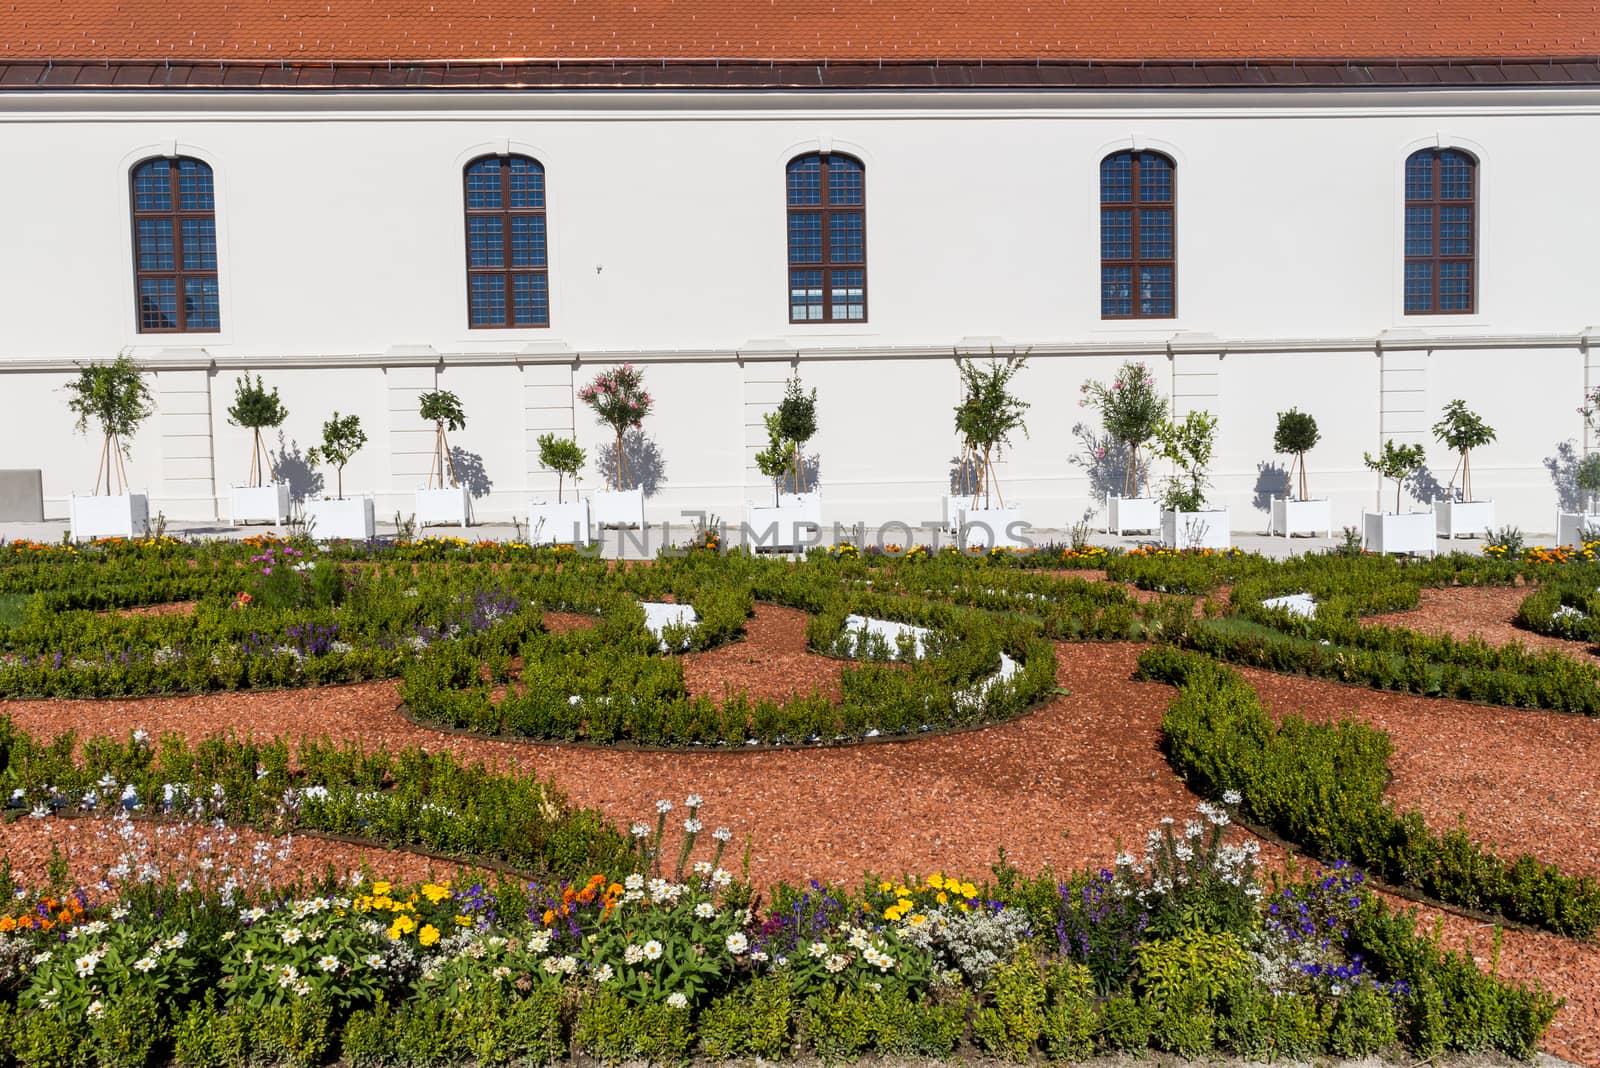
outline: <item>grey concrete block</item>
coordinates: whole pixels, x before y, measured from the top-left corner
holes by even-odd
[[[43,516],[42,470],[37,469],[24,469],[8,470],[0,469],[0,521],[42,522]]]

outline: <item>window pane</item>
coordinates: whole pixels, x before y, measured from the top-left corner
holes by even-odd
[[[822,253],[822,216],[818,213],[790,213],[789,218],[789,263],[821,263],[823,258]]]
[[[496,158],[486,158],[470,165],[467,172],[467,204],[469,209],[498,209],[502,207],[500,185],[500,161]]]
[[[1440,264],[1439,293],[1439,311],[1444,312],[1462,312],[1471,310],[1472,300],[1472,264],[1463,262],[1449,262]]]
[[[1472,210],[1466,207],[1441,207],[1439,211],[1440,215],[1440,233],[1439,238],[1440,254],[1444,256],[1467,256],[1472,254]]]
[[[1173,258],[1173,212],[1169,209],[1141,210],[1140,222],[1139,254],[1141,259],[1161,259],[1165,260]]]
[[[864,261],[863,215],[859,213],[834,213],[830,215],[830,261],[836,263],[859,263]]]
[[[547,280],[545,274],[518,274],[512,276],[513,294],[513,312],[516,325],[524,326],[547,325],[549,316]]]
[[[211,277],[186,278],[184,282],[185,320],[185,330],[214,330],[219,328],[220,321],[217,280]]]
[[[195,160],[185,159],[179,161],[179,182],[180,206],[182,211],[214,211],[214,195],[211,169],[205,164]]]
[[[1429,201],[1433,199],[1433,155],[1431,151],[1424,151],[1413,154],[1407,161],[1405,182],[1406,186],[1405,196],[1408,201]]]
[[[790,162],[787,172],[788,205],[793,206],[817,206],[821,204],[821,172],[820,157],[813,155]]]
[[[136,225],[138,268],[142,271],[169,271],[175,269],[174,245],[170,219],[138,219]]]
[[[1101,166],[1101,203],[1127,203],[1132,201],[1132,153],[1118,153],[1103,160]]]
[[[541,216],[512,216],[512,267],[545,267],[546,262],[545,218]]]
[[[831,317],[836,320],[860,320],[864,318],[864,272],[857,270],[831,271],[830,286]]]
[[[469,275],[469,322],[475,326],[506,326],[506,310],[504,286],[504,276],[497,274]]]
[[[1172,269],[1167,267],[1140,268],[1139,275],[1139,311],[1142,316],[1171,317],[1173,313],[1173,296]]]
[[[469,267],[504,267],[503,222],[500,216],[468,216],[469,236]]]
[[[1407,207],[1405,211],[1405,256],[1432,256],[1433,242],[1433,209],[1429,207]]]
[[[184,219],[181,224],[182,232],[183,269],[213,271],[217,269],[215,226],[214,218]]]
[[[176,279],[171,278],[146,279],[139,280],[141,330],[175,330],[177,325]]]
[[[828,164],[829,176],[829,206],[861,206],[864,202],[864,174],[861,165],[854,160],[838,156],[830,156]]]
[[[822,271],[791,271],[790,279],[791,320],[821,320],[823,311],[822,292]]]
[[[1109,267],[1102,269],[1102,315],[1107,317],[1122,316],[1131,316],[1133,311],[1132,296],[1132,269],[1124,267]]]
[[[511,209],[541,209],[545,206],[544,177],[542,166],[535,161],[524,157],[511,157],[508,161]]]
[[[1405,268],[1404,303],[1407,313],[1422,312],[1429,312],[1433,310],[1433,265],[1429,263],[1406,263]]]
[[[140,166],[135,173],[135,210],[139,212],[160,211],[171,211],[170,168],[167,160],[152,160]]]
[[[1451,151],[1441,151],[1438,158],[1440,185],[1440,198],[1446,200],[1462,200],[1471,199],[1473,195],[1473,171],[1470,159],[1462,153]]]
[[[1172,164],[1163,156],[1152,153],[1142,153],[1139,158],[1139,178],[1138,185],[1139,201],[1147,203],[1166,203],[1172,201]]]
[[[1127,209],[1103,209],[1101,213],[1101,259],[1132,259],[1132,211]]]

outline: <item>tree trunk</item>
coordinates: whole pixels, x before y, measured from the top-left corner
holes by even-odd
[[[1471,488],[1471,475],[1469,450],[1462,449],[1460,463],[1462,468],[1463,494],[1463,501],[1465,502],[1473,500]]]

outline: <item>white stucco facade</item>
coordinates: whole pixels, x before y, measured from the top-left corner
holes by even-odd
[[[1261,465],[1288,463],[1270,452],[1275,413],[1294,405],[1317,416],[1324,438],[1310,457],[1313,493],[1333,496],[1335,525],[1354,524],[1377,500],[1377,480],[1360,462],[1384,437],[1428,443],[1431,470],[1445,482],[1455,461],[1427,432],[1445,401],[1461,396],[1499,431],[1499,442],[1473,457],[1477,495],[1496,498],[1499,522],[1552,529],[1564,446],[1583,451],[1582,393],[1600,382],[1590,336],[1600,317],[1600,213],[1588,179],[1600,165],[1600,90],[1464,90],[896,93],[29,92],[0,95],[0,203],[6,205],[0,287],[8,312],[0,344],[0,467],[42,467],[49,515],[91,487],[99,442],[74,435],[61,387],[78,363],[128,351],[153,372],[158,410],[133,443],[131,478],[169,518],[226,517],[229,483],[244,481],[249,439],[224,418],[237,374],[260,372],[290,408],[284,444],[304,450],[333,410],[359,413],[371,441],[344,472],[346,491],[376,491],[380,516],[406,510],[427,469],[432,434],[415,415],[415,394],[437,386],[461,394],[470,424],[453,442],[479,457],[490,488],[475,507],[483,520],[522,514],[529,492],[555,488],[532,445],[541,431],[573,431],[594,457],[607,438],[574,395],[601,367],[627,359],[644,366],[657,409],[644,427],[661,465],[649,517],[704,509],[734,521],[769,492],[750,461],[784,378],[796,368],[819,395],[821,483],[826,521],[936,520],[955,448],[956,352],[1032,352],[1019,386],[1031,402],[1028,436],[1006,452],[1001,486],[1035,524],[1062,528],[1096,506],[1075,424],[1095,421],[1077,402],[1083,380],[1109,377],[1124,357],[1146,360],[1180,412],[1203,407],[1220,416],[1213,497],[1241,530],[1267,528]],[[129,167],[144,158],[178,154],[205,160],[216,176],[221,332],[174,335],[136,331],[129,211]],[[547,173],[551,326],[544,329],[468,330],[461,169],[472,157],[509,150],[538,158]],[[797,153],[848,152],[866,164],[869,321],[855,325],[788,323],[783,166]],[[1176,161],[1177,317],[1169,321],[1100,319],[1098,162],[1128,146],[1160,150]],[[1401,303],[1403,162],[1413,150],[1439,145],[1465,149],[1479,160],[1477,313],[1408,317]]]

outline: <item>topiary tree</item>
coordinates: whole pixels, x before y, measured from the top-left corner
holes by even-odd
[[[464,430],[466,419],[459,397],[450,390],[433,390],[419,395],[419,413],[422,419],[435,425],[436,434],[427,487],[436,488],[445,488],[447,476],[449,486],[453,487],[458,484],[445,432]]]
[[[1086,382],[1079,388],[1083,396],[1079,403],[1100,410],[1104,428],[1111,440],[1123,444],[1129,451],[1124,475],[1123,496],[1137,496],[1139,489],[1147,480],[1147,473],[1141,470],[1140,449],[1155,437],[1158,428],[1166,419],[1167,403],[1157,390],[1154,377],[1143,364],[1133,361],[1123,363],[1110,383]]]
[[[1600,453],[1590,453],[1578,462],[1574,471],[1574,479],[1583,496],[1580,508],[1584,511],[1594,511],[1596,497],[1600,497]]]
[[[342,486],[342,472],[349,459],[367,443],[367,437],[361,427],[359,417],[353,414],[342,418],[336,410],[331,419],[322,426],[322,443],[307,450],[306,457],[311,464],[327,464],[337,467],[337,494],[339,499],[343,499]]]
[[[1391,439],[1386,439],[1377,458],[1370,453],[1364,453],[1363,462],[1366,467],[1376,472],[1382,477],[1396,481],[1396,513],[1399,513],[1402,487],[1405,480],[1414,476],[1422,467],[1425,461],[1425,448],[1420,444],[1398,445]]]
[[[1167,479],[1162,496],[1162,508],[1173,511],[1195,512],[1204,509],[1209,481],[1208,469],[1213,455],[1217,417],[1206,411],[1190,411],[1181,421],[1163,420],[1156,429],[1155,436],[1159,444],[1159,455],[1175,464],[1175,473]]]
[[[559,437],[553,433],[545,433],[537,439],[539,460],[542,465],[558,472],[558,503],[562,502],[565,477],[573,477],[576,491],[580,471],[586,460],[586,451],[570,438]]]
[[[763,416],[769,439],[767,448],[757,453],[754,458],[758,471],[773,481],[774,495],[774,504],[776,507],[781,491],[781,478],[789,471],[792,452],[789,441],[783,436],[781,428],[782,421],[780,413],[768,413]]]
[[[1441,420],[1431,427],[1436,439],[1459,454],[1458,464],[1447,487],[1447,494],[1459,474],[1462,481],[1462,501],[1473,501],[1471,483],[1470,450],[1491,444],[1496,438],[1496,432],[1478,415],[1469,409],[1463,400],[1457,398],[1444,406]]]
[[[1278,414],[1273,446],[1274,451],[1283,454],[1292,454],[1295,458],[1291,465],[1291,479],[1297,470],[1299,479],[1298,500],[1309,500],[1308,482],[1304,454],[1316,445],[1320,438],[1320,432],[1314,417],[1308,413],[1300,413],[1296,407]]]
[[[94,493],[98,495],[103,484],[107,495],[126,493],[128,485],[125,461],[131,454],[131,436],[154,409],[154,402],[139,370],[127,354],[122,352],[112,363],[81,366],[78,377],[67,385],[69,409],[77,416],[75,429],[86,434],[92,421],[104,436]]]
[[[251,487],[264,485],[264,475],[276,480],[276,469],[271,460],[270,453],[262,439],[262,429],[279,427],[287,419],[288,411],[281,401],[276,386],[268,392],[258,374],[253,381],[247,374],[236,379],[234,404],[226,411],[231,425],[252,430],[252,442],[249,481]]]
[[[792,455],[793,483],[796,493],[806,493],[804,477],[802,450],[804,446],[816,433],[818,428],[816,406],[818,393],[814,387],[807,395],[802,389],[798,373],[787,381],[784,396],[778,407],[778,431],[781,438],[789,443]]]
[[[579,398],[594,411],[599,421],[612,429],[615,436],[615,463],[613,469],[613,489],[622,490],[629,478],[623,444],[626,430],[638,428],[651,409],[653,401],[649,393],[644,390],[642,372],[628,363],[619,368],[601,372],[591,383],[580,390]]]
[[[966,449],[974,456],[977,475],[974,497],[982,493],[985,508],[990,507],[991,490],[1003,503],[993,471],[993,451],[995,447],[1009,443],[1011,433],[1020,430],[1026,435],[1024,413],[1031,405],[1010,392],[1008,383],[1026,366],[1027,358],[1025,354],[1001,361],[991,356],[989,364],[980,366],[967,357],[958,360],[964,399],[955,409],[955,425]]]

